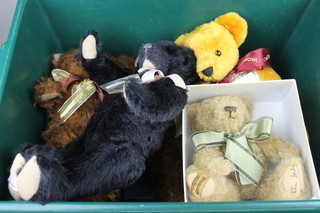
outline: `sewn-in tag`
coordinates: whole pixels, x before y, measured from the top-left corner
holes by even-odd
[[[17,186],[17,177],[15,176],[10,175],[10,177],[8,179],[8,184],[10,188],[16,191],[18,191]]]

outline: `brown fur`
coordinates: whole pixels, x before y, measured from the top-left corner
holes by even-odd
[[[64,123],[59,115],[58,110],[62,105],[71,95],[71,89],[62,87],[61,83],[56,81],[51,77],[42,77],[34,87],[34,102],[36,106],[39,106],[47,110],[49,121],[46,128],[41,135],[45,143],[53,146],[58,149],[62,149],[64,146],[77,137],[83,132],[96,107],[100,102],[97,92],[93,95],[68,119]],[[74,57],[78,52],[77,50],[71,50],[60,56],[59,61],[54,61],[54,68],[62,69],[72,74],[85,78],[89,77],[80,64]],[[51,99],[43,98],[49,94],[55,94],[58,96]]]
[[[160,150],[154,153],[149,160],[150,171],[151,173],[153,184],[155,188],[155,201],[168,202],[180,202],[184,201],[183,193],[183,189],[182,150],[182,146],[181,137],[175,137],[175,128],[171,127],[167,133],[164,139]]]
[[[87,124],[95,109],[101,101],[99,98],[97,93],[93,94],[73,115],[63,123],[57,111],[62,105],[71,95],[71,90],[63,88],[60,82],[55,81],[51,76],[49,77],[42,77],[34,87],[34,104],[47,110],[49,121],[46,128],[41,135],[44,142],[53,146],[58,149],[62,149],[64,146],[77,137],[83,132]],[[80,52],[76,49],[73,49],[60,56],[60,59],[52,61],[54,68],[62,69],[74,75],[84,78],[89,78],[88,74],[81,65],[81,63],[73,57]],[[121,56],[117,57],[109,57],[123,68],[125,67],[133,70],[134,66],[134,59],[127,56]],[[53,94],[57,97],[48,100],[44,97],[49,94]]]

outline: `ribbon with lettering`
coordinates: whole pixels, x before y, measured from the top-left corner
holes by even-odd
[[[60,118],[65,122],[80,106],[84,103],[97,91],[100,98],[101,99],[103,99],[103,95],[101,89],[99,92],[96,85],[96,83],[88,79],[84,79],[78,76],[72,75],[66,71],[61,69],[53,69],[51,73],[54,80],[57,81],[61,82],[64,88],[67,88],[68,86],[73,85],[71,90],[72,94],[64,103],[58,111],[60,115]]]
[[[242,185],[251,184],[257,185],[258,184],[264,169],[262,162],[258,158],[252,151],[248,143],[248,140],[257,142],[265,140],[269,138],[271,133],[272,125],[272,117],[262,117],[256,120],[251,121],[244,125],[239,132],[234,134],[230,134],[225,132],[220,132],[208,131],[198,132],[192,135],[192,139],[195,147],[199,150],[207,146],[217,146],[226,145],[225,157],[231,161],[235,165],[237,182]]]
[[[268,49],[266,48],[262,48],[251,51],[239,60],[237,64],[228,74],[225,78],[218,82],[221,83],[229,83],[231,82],[232,76],[238,73],[251,71],[256,70],[262,70],[264,66],[268,65],[271,66],[270,57],[270,53]]]

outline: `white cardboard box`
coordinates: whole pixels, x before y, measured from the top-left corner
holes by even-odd
[[[282,80],[280,81],[271,81],[248,83],[220,84],[214,84],[192,85],[188,86],[189,90],[188,95],[188,104],[194,103],[213,96],[226,95],[238,96],[250,98],[253,104],[252,118],[255,119],[264,116],[271,116],[273,119],[273,125],[272,134],[296,144],[300,149],[303,160],[312,190],[312,195],[311,199],[320,199],[319,187],[317,178],[311,153],[309,143],[300,104],[300,102],[296,82],[295,80]],[[185,178],[185,171],[187,167],[193,163],[193,155],[195,148],[191,140],[191,134],[192,134],[188,128],[185,109],[182,116],[183,118],[182,128],[183,148],[183,175]],[[184,197],[186,202],[190,201],[186,192],[186,181],[184,181]]]

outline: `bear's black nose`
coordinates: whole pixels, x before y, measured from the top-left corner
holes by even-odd
[[[213,73],[213,68],[211,67],[207,68],[206,69],[202,71],[204,75],[209,76],[207,77],[211,77]]]

